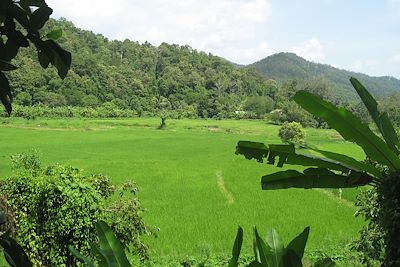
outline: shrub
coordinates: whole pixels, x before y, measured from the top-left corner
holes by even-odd
[[[289,143],[304,143],[305,141],[305,133],[301,124],[297,122],[285,122],[280,129],[278,134],[282,141],[282,142]]]
[[[7,197],[9,206],[15,211],[16,225],[17,229],[15,234],[17,240],[26,251],[35,266],[76,266],[76,260],[68,250],[68,245],[72,245],[83,253],[89,253],[90,246],[96,239],[94,222],[105,219],[112,227],[125,246],[130,246],[142,259],[147,258],[147,248],[143,243],[140,237],[144,234],[150,234],[151,230],[144,224],[141,215],[143,211],[138,200],[132,196],[138,190],[133,182],[119,187],[113,187],[105,175],[84,175],[79,169],[64,165],[54,165],[43,168],[39,165],[40,161],[33,155],[20,154],[12,157],[14,164],[14,174],[0,185],[0,190]],[[116,219],[123,214],[125,221]]]

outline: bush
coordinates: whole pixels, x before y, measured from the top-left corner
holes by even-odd
[[[55,165],[42,168],[39,161],[35,155],[20,154],[12,157],[14,173],[0,185],[1,193],[6,196],[10,207],[14,210],[17,229],[15,235],[17,240],[28,254],[34,265],[41,266],[76,266],[76,260],[68,250],[68,245],[72,245],[84,254],[89,252],[90,246],[96,239],[94,222],[105,219],[112,227],[125,246],[130,247],[143,259],[147,258],[147,248],[140,238],[143,234],[151,234],[151,230],[144,223],[141,216],[143,211],[138,200],[132,196],[138,190],[133,182],[129,183],[120,187],[115,187],[111,185],[108,178],[103,175],[83,175],[79,169],[63,165]],[[123,219],[117,220],[123,215]]]
[[[305,141],[305,133],[301,124],[297,122],[285,122],[282,126],[279,131],[279,137],[281,138],[282,142],[289,143],[304,143]]]

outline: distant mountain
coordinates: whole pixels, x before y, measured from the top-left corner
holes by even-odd
[[[248,66],[253,67],[267,78],[273,79],[277,81],[283,81],[289,79],[306,79],[314,77],[319,77],[331,83],[335,88],[337,95],[343,98],[355,99],[356,94],[349,81],[350,76],[357,77],[370,91],[375,96],[379,98],[385,97],[395,92],[400,92],[400,80],[393,77],[386,76],[380,77],[372,77],[361,73],[357,73],[336,68],[329,65],[316,63],[308,61],[301,57],[300,57],[293,53],[277,53],[252,64]]]

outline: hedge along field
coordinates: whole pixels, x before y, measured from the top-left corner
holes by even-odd
[[[346,245],[357,236],[363,222],[353,216],[356,210],[352,203],[356,189],[344,191],[343,197],[350,200],[336,198],[335,191],[294,189],[277,191],[262,191],[260,187],[260,176],[278,170],[276,167],[247,160],[234,154],[237,141],[244,140],[279,143],[278,132],[279,127],[261,121],[209,120],[167,120],[166,130],[156,130],[160,122],[159,118],[143,119],[88,120],[76,119],[26,120],[13,118],[0,120],[0,177],[6,177],[10,172],[9,155],[38,148],[44,164],[55,163],[67,163],[90,172],[100,172],[112,178],[116,184],[130,178],[137,182],[140,188],[139,197],[147,211],[144,216],[147,223],[159,228],[158,237],[147,239],[153,257],[182,258],[188,256],[201,256],[205,254],[229,254],[235,237],[237,226],[241,225],[245,232],[245,253],[250,253],[252,228],[255,224],[262,233],[272,227],[278,230],[284,240],[290,240],[307,226],[312,227],[306,251],[309,255],[320,251],[332,256],[346,255]],[[344,141],[332,130],[306,129],[306,141],[323,149],[339,151],[362,160],[363,152],[350,143]]]

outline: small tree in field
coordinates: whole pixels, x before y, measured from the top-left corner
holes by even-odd
[[[305,141],[305,133],[303,128],[301,124],[297,122],[285,122],[279,130],[278,134],[282,141],[282,142],[287,143],[304,143]]]
[[[321,157],[304,153],[301,149],[296,149],[293,144],[281,145],[266,145],[262,143],[243,141],[238,142],[236,153],[244,155],[248,159],[255,159],[261,162],[266,158],[269,164],[274,164],[277,157],[277,166],[281,167],[285,164],[309,167],[302,172],[291,170],[282,171],[263,176],[261,181],[262,189],[269,190],[291,188],[345,188],[369,185],[375,187],[376,193],[378,223],[383,232],[384,254],[382,266],[400,266],[400,161],[399,154],[400,142],[392,124],[388,118],[387,113],[381,113],[375,100],[358,80],[351,78],[351,82],[366,107],[382,137],[378,136],[364,123],[349,111],[341,107],[337,107],[306,91],[298,91],[293,98],[295,102],[313,115],[322,119],[332,128],[339,132],[343,138],[360,146],[368,157],[370,162],[362,162],[348,156],[333,152],[310,148],[307,150],[317,152]]]

